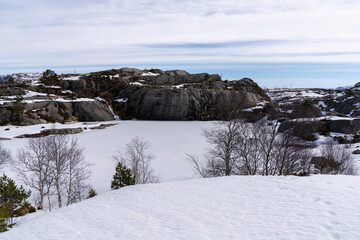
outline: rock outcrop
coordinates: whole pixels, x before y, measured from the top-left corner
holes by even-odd
[[[327,132],[328,130],[327,126],[325,121],[283,121],[280,125],[278,131],[281,132],[289,131],[292,135],[296,136],[304,140],[311,141],[317,140],[315,135],[316,133]]]
[[[356,119],[352,120],[347,119],[345,120],[333,120],[327,121],[327,124],[328,128],[331,132],[335,132],[347,134],[356,134],[360,129],[360,119]]]
[[[250,79],[246,78],[238,81],[222,81],[219,75],[213,75],[205,73],[197,74],[191,74],[183,70],[163,71],[156,69],[148,71],[142,71],[138,69],[130,68],[123,68],[118,70],[114,70],[92,73],[82,76],[78,81],[62,81],[62,87],[70,90],[80,95],[87,97],[97,97],[99,96],[112,103],[115,113],[124,119],[171,120],[211,120],[222,119],[219,108],[232,105],[234,109],[238,110],[253,106],[261,101],[270,100],[263,90],[254,82]]]
[[[260,102],[270,100],[264,91],[254,82],[248,78],[235,81],[222,81],[220,75],[207,73],[191,74],[182,70],[163,71],[158,69],[142,70],[131,68],[123,68],[91,73],[82,75],[76,74],[67,74],[59,76],[60,86],[48,86],[36,84],[40,74],[11,75],[14,79],[13,86],[8,83],[3,85],[0,92],[0,99],[4,99],[4,104],[0,105],[0,124],[13,123],[24,125],[29,125],[50,122],[87,121],[106,121],[114,119],[114,115],[109,105],[113,108],[115,113],[122,119],[169,120],[213,120],[224,119],[224,110],[236,112],[240,110],[256,106]],[[26,95],[26,102],[15,103],[14,95]],[[27,82],[23,79],[32,79]]]

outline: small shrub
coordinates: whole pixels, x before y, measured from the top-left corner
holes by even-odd
[[[88,195],[87,199],[94,197],[98,194],[97,193],[95,190],[96,189],[90,188],[88,192]]]
[[[6,231],[14,225],[15,225],[13,218],[21,215],[24,208],[29,207],[29,203],[26,202],[27,198],[29,198],[31,192],[25,190],[22,186],[18,187],[15,184],[14,180],[11,179],[4,175],[0,179],[0,232]]]
[[[14,84],[15,82],[15,80],[11,75],[8,80],[9,85],[10,84]]]
[[[58,86],[60,85],[60,81],[56,73],[53,71],[49,69],[48,69],[44,72],[43,72],[42,76],[39,81],[46,85],[51,85]]]
[[[352,142],[345,137],[341,136],[336,136],[335,135],[334,140],[340,144],[348,144]]]
[[[116,172],[114,176],[113,175],[113,180],[111,183],[111,189],[115,190],[129,185],[134,185],[135,183],[135,179],[132,174],[130,169],[128,168],[120,162],[119,161],[116,167]]]
[[[303,106],[312,106],[313,105],[313,101],[310,99],[305,99],[302,103]]]

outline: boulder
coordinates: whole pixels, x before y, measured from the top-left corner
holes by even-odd
[[[253,97],[253,95],[249,95],[245,92],[239,92],[231,90],[217,91],[219,90],[194,88],[184,89],[169,88],[153,89],[149,89],[135,86],[122,89],[117,97],[119,99],[127,99],[127,101],[116,104],[116,113],[124,119],[132,118],[154,120],[208,120],[221,119],[221,113],[218,108],[225,108],[229,106],[234,106],[233,110],[243,109],[255,105],[258,101],[262,99],[260,95]]]
[[[360,129],[360,119],[356,119],[352,120],[348,119],[350,120],[331,120],[327,121],[327,125],[329,129],[331,132],[335,132],[349,134],[356,134]]]
[[[17,138],[34,138],[43,137],[51,135],[56,135],[61,134],[59,135],[71,134],[75,134],[80,133],[84,130],[80,127],[78,128],[73,128],[55,129],[47,129],[43,130],[39,133],[31,134],[25,134],[14,137]]]
[[[303,104],[295,104],[292,113],[291,111],[290,118],[294,119],[301,118],[314,118],[321,117],[322,115],[322,113],[319,107],[313,104],[305,104],[301,103]]]
[[[290,131],[291,134],[300,138],[304,140],[311,141],[312,141],[316,140],[315,133],[319,133],[321,132],[328,131],[326,123],[323,121],[283,121],[280,125],[278,131],[281,132]]]
[[[357,155],[360,154],[360,150],[358,149],[352,152],[352,153]]]
[[[97,101],[83,101],[81,102],[73,102],[72,107],[73,107],[73,111],[72,112],[73,116],[77,117],[79,121],[107,121],[114,120],[114,116],[113,114],[107,106]]]

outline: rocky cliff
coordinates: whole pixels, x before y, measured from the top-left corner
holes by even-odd
[[[222,81],[219,75],[211,75],[206,73],[198,74],[191,74],[185,71],[180,70],[168,71],[162,71],[158,69],[146,70],[142,71],[138,69],[130,68],[123,68],[118,70],[114,70],[92,73],[82,76],[78,79],[69,81],[70,78],[65,78],[60,85],[64,88],[70,90],[77,94],[87,97],[100,97],[104,99],[112,105],[116,114],[125,119],[172,120],[213,120],[222,118],[218,108],[222,106],[235,105],[237,109],[244,109],[258,104],[259,102],[269,100],[268,96],[265,93],[257,84],[250,79],[244,79],[236,81]]]
[[[255,82],[247,78],[236,81],[222,81],[219,75],[203,73],[199,74],[191,74],[183,70],[163,71],[158,69],[142,70],[131,68],[124,68],[83,74],[67,74],[59,76],[61,86],[46,86],[39,81],[41,74],[16,74],[5,76],[0,76],[2,84],[0,84],[0,124],[14,123],[22,125],[29,125],[47,122],[90,121],[102,121],[113,120],[117,115],[122,119],[173,120],[213,120],[222,119],[221,109],[230,107],[236,111],[256,106],[260,102],[268,101],[269,97]]]

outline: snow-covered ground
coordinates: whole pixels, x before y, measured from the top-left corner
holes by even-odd
[[[14,228],[8,232],[0,234],[1,240],[10,240],[23,239],[32,240],[53,239],[85,239],[89,240],[96,239],[137,239],[142,240],[161,239],[208,240],[245,239],[258,240],[263,239],[276,240],[280,239],[305,240],[313,239],[320,240],[340,239],[353,240],[360,239],[360,177],[348,176],[324,176],[298,177],[289,176],[285,177],[239,176],[206,179],[202,179],[133,186],[109,192],[59,210],[26,218]]]
[[[154,153],[153,167],[161,182],[166,181],[179,180],[193,178],[194,176],[190,162],[187,160],[186,153],[201,155],[206,150],[207,144],[205,139],[202,135],[202,128],[206,128],[211,126],[212,122],[193,121],[112,121],[110,122],[89,123],[57,124],[43,124],[24,127],[8,126],[0,126],[0,137],[11,138],[26,133],[39,133],[42,129],[61,128],[78,128],[76,127],[88,128],[83,132],[76,135],[81,145],[85,147],[84,153],[86,160],[94,164],[92,168],[93,173],[89,183],[93,185],[97,192],[102,193],[110,190],[111,179],[115,171],[115,163],[112,158],[115,152],[119,150],[135,136],[148,140],[150,144],[149,152]],[[12,151],[14,156],[18,149],[26,144],[27,139],[12,139],[14,140],[1,141],[3,146]],[[89,130],[90,127],[98,126],[105,123],[117,123],[118,125],[101,130]],[[16,175],[8,169],[6,173],[10,176],[16,179]]]

